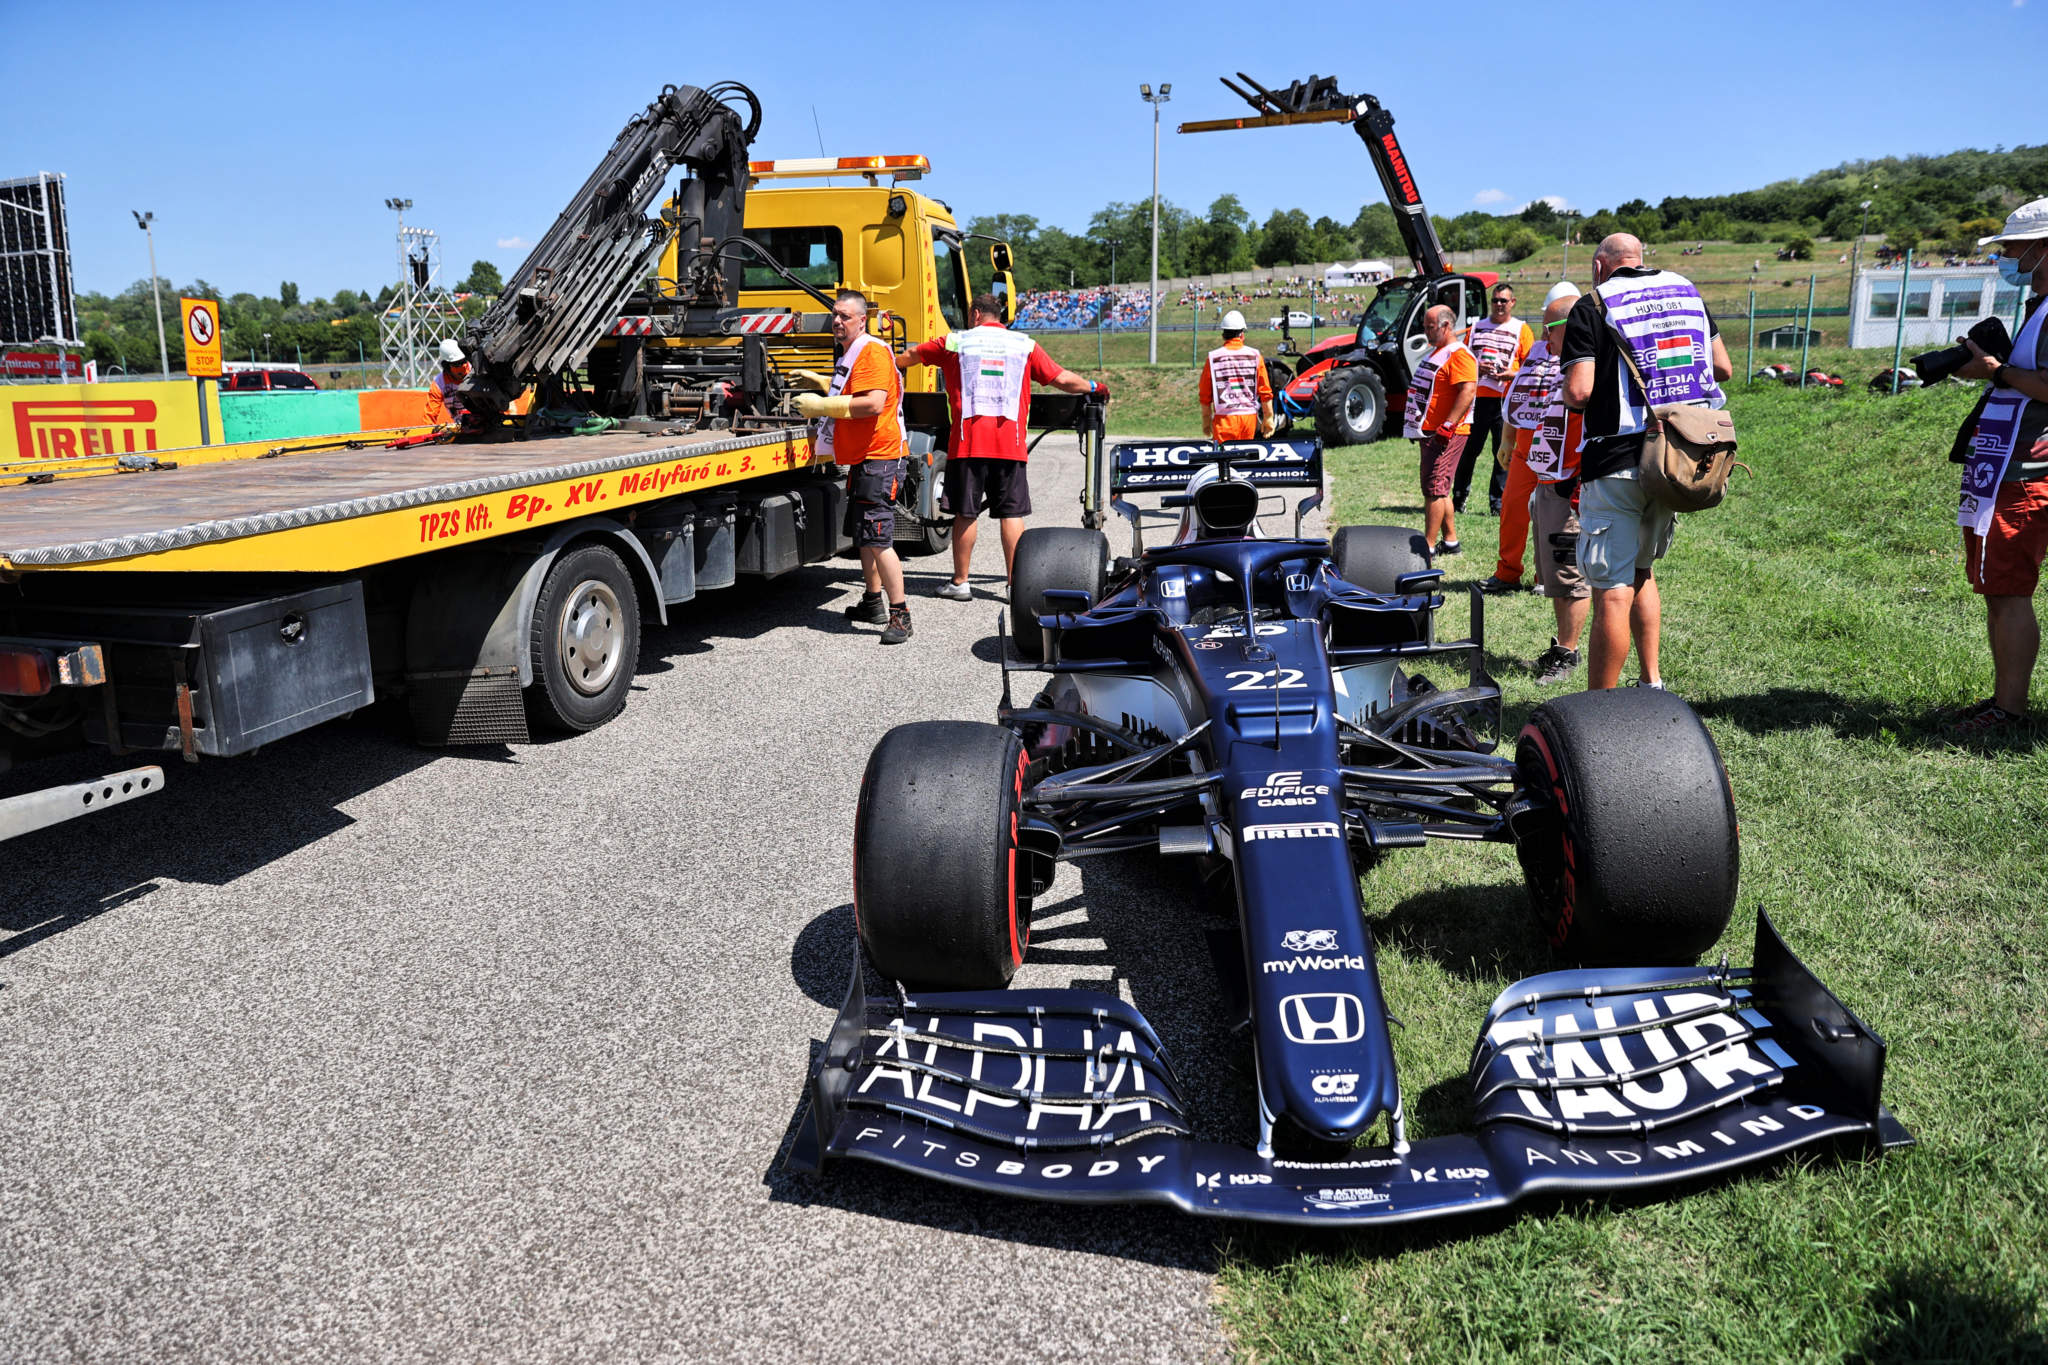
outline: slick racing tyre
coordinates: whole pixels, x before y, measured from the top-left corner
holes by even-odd
[[[525,691],[529,722],[537,728],[566,733],[586,732],[608,722],[623,709],[636,671],[640,633],[639,601],[631,577],[621,557],[602,545],[586,544],[564,550],[549,567],[529,623],[529,645],[534,681]]]
[[[1099,600],[1106,577],[1109,554],[1108,538],[1100,531],[1051,527],[1026,529],[1018,541],[1011,577],[1010,630],[1018,654],[1034,661],[1043,656],[1043,632],[1037,618],[1049,610],[1044,595],[1048,591],[1085,591],[1092,602]]]
[[[1346,581],[1373,593],[1394,594],[1399,576],[1432,568],[1428,543],[1421,533],[1405,528],[1386,526],[1348,526],[1340,528],[1332,538],[1332,562],[1337,574]]]
[[[1025,751],[1013,731],[978,722],[931,721],[901,725],[889,731],[873,751],[860,788],[855,831],[855,920],[860,940],[875,968],[911,988],[927,990],[999,989],[1007,985],[1023,958],[1029,935],[1030,898],[1019,894],[1017,836],[1025,768]]]
[[[1600,964],[1669,965],[1692,963],[1720,937],[1732,914],[1739,878],[1737,822],[1725,768],[1709,733],[1686,702],[1659,689],[1622,688],[1556,697],[1537,708],[1520,734],[1516,752],[1517,804],[1527,807],[1514,821],[1517,850],[1534,908],[1552,944],[1573,960]]]
[[[1327,371],[1317,389],[1314,402],[1315,425],[1318,436],[1327,445],[1365,444],[1377,440],[1386,414],[1386,399],[1383,385],[1377,373],[1365,365],[1344,365]]]

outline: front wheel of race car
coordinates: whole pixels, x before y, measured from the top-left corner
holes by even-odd
[[[1043,653],[1043,632],[1037,618],[1049,610],[1044,595],[1050,591],[1086,591],[1091,603],[1100,600],[1110,558],[1108,538],[1100,531],[1045,526],[1025,530],[1017,543],[1012,569],[1010,630],[1017,652],[1026,659],[1039,660]]]
[[[1546,702],[1532,714],[1517,743],[1517,850],[1534,907],[1554,947],[1578,962],[1651,966],[1692,963],[1720,937],[1731,917],[1739,880],[1737,820],[1726,772],[1710,734],[1685,701],[1655,688],[1623,688],[1569,695]]]
[[[1004,988],[1022,961],[1029,934],[1030,898],[1018,892],[1017,841],[1025,766],[1022,742],[1008,729],[976,722],[933,721],[892,728],[873,751],[860,788],[855,831],[855,920],[860,941],[877,970],[915,990],[974,990]]]

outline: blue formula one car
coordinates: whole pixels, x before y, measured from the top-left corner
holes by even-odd
[[[1396,1222],[1501,1206],[1536,1193],[1623,1189],[1698,1177],[1823,1142],[1905,1144],[1912,1139],[1879,1102],[1886,1045],[1805,969],[1759,912],[1753,968],[1691,966],[1727,927],[1738,887],[1738,839],[1731,789],[1712,738],[1682,699],[1646,688],[1562,696],[1536,708],[1508,757],[1493,753],[1501,694],[1484,670],[1482,599],[1472,593],[1469,639],[1438,640],[1439,580],[1418,534],[1390,527],[1344,527],[1329,541],[1299,538],[1302,515],[1321,498],[1321,449],[1311,441],[1224,447],[1152,442],[1113,451],[1113,492],[1160,491],[1178,524],[1168,544],[1143,547],[1143,512],[1119,495],[1134,553],[1113,560],[1101,531],[1032,528],[1017,549],[1010,638],[997,723],[929,722],[896,727],[875,748],[858,799],[855,882],[859,948],[850,992],[814,1070],[791,1164],[814,1171],[834,1159],[868,1160],[968,1187],[1065,1202],[1164,1202],[1195,1213],[1278,1222]],[[1062,860],[1143,852],[1192,860],[1206,901],[1235,915],[1222,990],[1247,1035],[1258,1110],[1255,1144],[1205,1140],[1156,1031],[1128,1002],[1106,992],[1006,989],[1029,948],[1031,908]],[[1410,1140],[1360,878],[1381,858],[1432,839],[1512,842],[1551,944],[1577,966],[1517,981],[1482,1020],[1468,1069],[1472,1132]],[[1262,488],[1307,485],[1290,538],[1267,538],[1259,524]],[[1433,688],[1417,668],[1448,654],[1470,656],[1461,686]],[[1012,702],[1016,676],[1043,682],[1026,706]],[[894,990],[869,990],[861,956]]]

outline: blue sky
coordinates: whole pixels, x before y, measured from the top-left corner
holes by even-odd
[[[439,230],[456,279],[479,257],[510,270],[577,189],[627,118],[664,85],[740,80],[760,93],[767,113],[754,155],[830,154],[927,153],[935,167],[924,187],[964,216],[1010,210],[1077,231],[1103,202],[1149,195],[1152,129],[1137,84],[1172,82],[1162,135],[1162,195],[1195,210],[1232,191],[1258,216],[1292,205],[1347,221],[1380,191],[1362,147],[1341,127],[1176,137],[1174,122],[1241,111],[1215,78],[1241,68],[1268,85],[1334,72],[1347,92],[1377,94],[1393,112],[1427,203],[1443,215],[1557,195],[1576,208],[1745,189],[1862,157],[2042,141],[2038,58],[2048,51],[2048,0],[1934,0],[1639,6],[1634,13],[1662,16],[1603,42],[1602,19],[1629,7],[1544,3],[1114,6],[527,4],[132,5],[1,0],[5,89],[47,94],[14,106],[0,156],[0,179],[47,169],[67,174],[77,286],[112,293],[147,275],[146,250],[128,210],[154,210],[159,272],[181,284],[202,277],[227,292],[273,293],[288,278],[309,298],[378,286],[397,275],[389,195],[414,199],[408,221]]]

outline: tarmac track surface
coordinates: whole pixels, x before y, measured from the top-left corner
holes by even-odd
[[[993,1199],[853,1164],[811,1180],[781,1170],[812,1053],[842,999],[852,959],[850,847],[854,797],[870,747],[890,725],[925,718],[992,719],[999,688],[995,600],[935,601],[944,557],[909,562],[916,639],[888,650],[839,615],[859,584],[846,561],[700,599],[645,636],[636,691],[620,719],[589,736],[516,748],[422,751],[386,718],[328,725],[245,759],[166,767],[164,794],[6,845],[0,860],[0,1333],[10,1360],[628,1360],[1189,1361],[1227,1350],[1209,1302],[1221,1226],[1158,1210],[1064,1208]],[[1124,993],[1160,1028],[1213,1135],[1248,1139],[1252,1101],[1185,879],[1152,857],[1068,867],[1038,906],[1037,939],[1019,985],[1091,984]],[[1038,524],[1078,524],[1078,462],[1071,438],[1048,437],[1032,460]],[[94,754],[7,775],[0,793],[110,772],[121,761]],[[985,523],[975,559],[977,587],[1001,582],[999,537]]]

